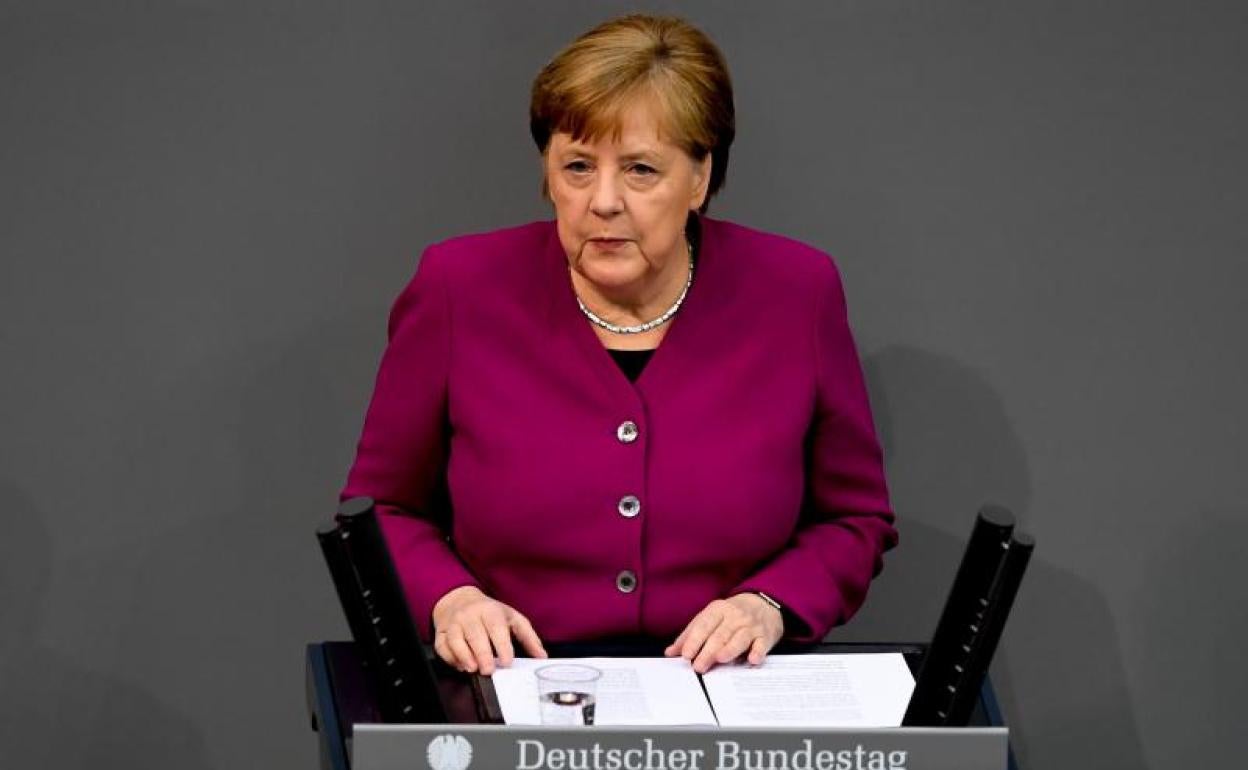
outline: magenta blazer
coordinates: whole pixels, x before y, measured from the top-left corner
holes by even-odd
[[[857,610],[886,550],[897,543],[881,457],[837,270],[828,255],[789,239],[704,217],[696,274],[685,303],[636,384],[626,379],[578,309],[553,221],[451,239],[429,248],[391,311],[389,340],[343,497],[372,496],[418,629],[428,639],[433,605],[450,589],[470,584],[523,612],[547,642],[638,634],[671,639],[710,601],[744,591],[766,591],[791,611],[786,637],[817,640]]]

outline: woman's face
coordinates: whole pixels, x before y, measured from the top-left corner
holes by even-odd
[[[710,154],[701,162],[693,160],[682,148],[661,137],[652,104],[640,99],[625,115],[618,138],[608,135],[591,142],[577,142],[568,133],[553,134],[544,158],[546,179],[555,210],[559,237],[573,269],[607,292],[641,286],[664,271],[682,266],[688,258],[683,232],[689,212],[700,207],[705,199],[711,165]]]

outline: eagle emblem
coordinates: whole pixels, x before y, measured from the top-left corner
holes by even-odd
[[[473,752],[472,747],[466,738],[461,735],[444,735],[435,736],[430,742],[427,749],[427,761],[431,770],[467,770],[471,762]]]

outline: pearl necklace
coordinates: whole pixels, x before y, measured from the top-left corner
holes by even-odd
[[[688,276],[682,291],[673,304],[663,313],[653,320],[635,326],[619,326],[604,320],[590,310],[577,294],[576,298],[578,305],[583,314],[594,324],[615,334],[637,334],[646,332],[663,324],[672,318],[681,306],[687,295],[693,279],[694,265],[692,250],[692,244],[686,241],[690,256]]]

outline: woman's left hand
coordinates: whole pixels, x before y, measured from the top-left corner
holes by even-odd
[[[747,652],[749,664],[758,665],[783,634],[783,619],[780,611],[755,593],[740,593],[727,598],[713,601],[693,618],[672,644],[665,649],[664,656],[679,655],[691,661],[696,673],[704,673],[716,664],[728,662]]]

